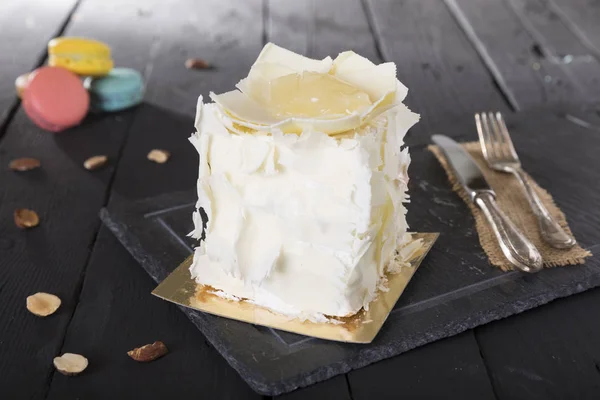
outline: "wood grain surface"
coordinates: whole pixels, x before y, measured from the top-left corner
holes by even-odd
[[[585,293],[556,301],[546,306],[528,311],[521,315],[503,320],[475,329],[475,333],[499,399],[592,399],[598,397],[600,381],[598,367],[599,353],[600,323],[594,316],[596,304],[600,301],[600,289],[593,289]],[[570,225],[582,246],[589,248],[596,256],[600,249],[600,231],[596,228],[600,222],[600,216],[593,208],[585,205],[600,203],[600,190],[586,178],[586,174],[594,170],[596,155],[600,150],[599,135],[589,138],[590,130],[572,123],[558,114],[551,118],[542,118],[540,110],[540,118],[532,117],[509,125],[517,144],[531,140],[526,135],[531,132],[551,132],[552,142],[539,142],[540,152],[523,154],[522,161],[525,169],[532,173],[537,182],[552,193],[555,201],[567,216]],[[560,154],[578,154],[576,161]],[[560,181],[564,187],[560,190],[556,189]],[[553,162],[547,163],[541,157],[546,157]],[[544,165],[543,170],[537,166]]]
[[[96,218],[99,210],[115,193],[134,199],[194,186],[198,158],[186,140],[193,127],[153,118],[157,107],[193,116],[198,95],[229,90],[243,77],[265,42],[269,40],[318,58],[351,49],[376,61],[395,61],[399,79],[411,89],[406,102],[423,118],[406,140],[413,146],[424,146],[433,132],[472,138],[471,114],[486,108],[508,113],[567,101],[585,104],[589,112],[578,114],[587,119],[572,134],[572,141],[584,141],[600,133],[596,120],[600,69],[600,2],[587,0],[456,0],[434,1],[408,0],[297,1],[267,0],[179,0],[173,1],[25,0],[0,2],[0,206],[0,370],[0,397],[13,399],[124,398],[190,397],[244,399],[259,399],[176,308],[149,295],[154,283]],[[437,398],[518,399],[600,398],[600,325],[595,315],[600,291],[592,290],[433,344],[281,397],[293,399]],[[60,33],[97,38],[110,44],[117,65],[142,71],[147,83],[146,105],[122,113],[88,117],[82,125],[56,136],[35,127],[21,110],[14,91],[14,78],[44,62],[47,39]],[[574,196],[552,193],[577,230],[577,238],[598,253],[600,213],[594,208],[580,205],[599,201],[583,190],[590,183],[578,180],[572,166],[556,163],[556,173],[571,182]],[[37,291],[53,292],[63,299],[62,307],[52,316],[41,320],[25,310],[25,297]],[[53,372],[52,358],[63,352],[80,352],[90,359],[90,367],[82,376],[69,378]],[[126,355],[127,350],[162,339],[172,352],[152,364],[137,364]],[[31,207],[41,216],[40,226],[28,231],[18,230],[11,221],[14,208]],[[24,156],[39,158],[43,168],[19,175],[5,167],[11,159]],[[109,165],[92,173],[83,169],[83,160],[94,154],[109,155]],[[165,148],[173,153],[170,162],[159,166],[144,159],[151,148]],[[214,67],[206,70],[186,70],[186,58],[202,58]],[[548,141],[554,140],[562,124],[547,126]],[[552,178],[540,178],[539,183],[552,192]]]
[[[544,58],[544,51],[540,44],[535,41],[537,34],[532,23],[519,10],[512,2],[504,1],[491,2],[484,0],[445,0],[462,27],[473,32],[469,36],[473,44],[485,49],[479,51],[490,70],[504,82],[507,94],[515,103],[516,109],[522,109],[541,104],[549,104],[572,101],[593,101],[598,99],[598,91],[592,86],[579,83],[562,60]],[[535,31],[535,36],[531,34]]]
[[[545,4],[549,11],[558,16],[581,41],[586,48],[598,59],[600,56],[600,26],[598,22],[600,19],[600,2],[593,0],[546,0]]]
[[[61,350],[65,352],[81,347],[97,357],[99,362],[107,365],[133,362],[124,353],[134,347],[157,340],[172,344],[173,352],[155,365],[153,376],[187,376],[188,383],[183,383],[189,396],[202,390],[208,398],[258,398],[216,352],[205,342],[197,331],[188,324],[188,332],[196,335],[186,336],[177,328],[181,323],[164,323],[168,320],[186,318],[177,309],[166,304],[161,308],[167,313],[160,316],[158,309],[147,305],[158,301],[150,295],[152,281],[146,277],[140,280],[139,268],[108,232],[102,232],[93,248],[89,264],[85,269],[86,278],[81,295],[81,312],[75,313]],[[72,28],[77,34],[98,37],[112,45],[115,56],[121,54],[119,65],[130,66],[144,71],[148,97],[159,96],[156,102],[185,113],[180,107],[185,103],[188,114],[195,109],[199,88],[187,82],[192,78],[205,85],[206,79],[198,79],[204,71],[187,71],[184,66],[186,58],[195,54],[198,44],[196,37],[205,37],[205,47],[213,46],[210,35],[219,34],[221,43],[236,43],[242,39],[241,47],[232,47],[229,53],[215,48],[205,55],[219,66],[210,71],[211,90],[226,91],[232,83],[237,69],[240,79],[262,46],[261,24],[254,38],[221,23],[225,15],[232,18],[231,24],[251,16],[241,15],[235,3],[223,6],[218,3],[204,4],[197,14],[214,11],[214,26],[193,24],[193,13],[184,13],[191,23],[182,25],[192,30],[183,44],[179,24],[168,26],[171,17],[166,10],[188,10],[194,8],[191,1],[145,3],[114,16],[114,7],[99,1],[81,4]],[[174,126],[171,119],[167,125],[154,117],[156,106],[144,105],[135,110],[135,121],[119,161],[119,167],[111,193],[137,198],[188,188],[194,184],[196,178],[197,156],[187,139],[194,128],[187,123]],[[119,380],[124,374],[118,369],[101,368],[86,382],[76,385],[61,374],[53,374],[48,397],[60,399],[71,396],[106,398],[116,391],[126,398],[136,397],[167,396],[172,389],[160,379],[149,379],[145,385],[133,385],[123,380],[116,388],[103,382]],[[127,303],[129,307],[111,306],[108,320],[98,319],[99,324],[91,323],[88,309],[103,309],[108,295],[115,304]],[[90,33],[90,22],[98,19],[130,21],[109,32],[103,30]],[[166,164],[155,164],[145,158],[152,148],[167,149],[172,155]],[[135,43],[123,43],[119,39],[159,25],[154,36],[144,35],[137,37]],[[175,94],[161,89],[178,84],[190,91]],[[246,65],[240,63],[238,50],[243,47],[249,56]],[[123,330],[123,321],[128,321],[127,335],[120,337],[117,333]],[[188,371],[199,371],[203,383],[198,385],[198,376]],[[105,296],[93,295],[99,288],[105,291]],[[111,333],[99,336],[91,333],[104,330]],[[182,73],[167,73],[161,67]],[[117,279],[121,274],[126,274],[126,281]],[[148,371],[140,369],[139,373],[148,377]],[[245,48],[254,39],[254,48]],[[117,262],[119,253],[123,255],[121,263]],[[201,349],[192,353],[188,348]],[[122,265],[129,265],[129,270],[123,269]],[[127,290],[120,289],[125,282]],[[242,10],[247,4],[240,2]],[[189,56],[181,49],[188,49]]]
[[[0,1],[0,35],[2,39],[0,43],[0,63],[1,67],[0,82],[0,139],[4,133],[7,125],[19,105],[18,98],[15,89],[15,80],[19,75],[29,72],[43,63],[47,53],[46,45],[48,40],[61,32],[68,21],[78,2],[74,0],[56,0],[51,3],[44,0],[30,0],[26,1]]]
[[[81,126],[58,135],[43,131],[33,126],[23,112],[19,110],[0,144],[0,180],[2,187],[0,207],[0,291],[2,336],[0,348],[0,373],[2,377],[2,393],[20,394],[26,398],[38,398],[42,396],[53,368],[51,360],[60,350],[66,328],[76,306],[85,266],[99,226],[97,214],[105,199],[107,187],[114,172],[122,140],[128,129],[127,113],[100,118],[89,117]],[[50,292],[62,298],[62,305],[56,314],[39,320],[25,309],[25,297],[39,291]],[[40,215],[40,226],[24,231],[14,225],[12,215],[15,208],[31,208]],[[6,168],[11,159],[24,156],[38,158],[41,162],[41,168],[26,173],[16,173]],[[83,168],[83,160],[97,154],[106,154],[110,160],[107,166],[97,171],[88,171]]]
[[[266,40],[313,58],[323,58],[329,56],[333,58],[342,52],[351,49],[361,55],[377,63],[381,62],[371,30],[367,16],[364,12],[363,3],[359,0],[300,1],[296,2],[291,2],[283,0],[273,0],[268,2],[266,26]]]
[[[411,130],[407,139],[409,144],[422,143],[432,135],[431,129],[446,124],[450,125],[484,107],[501,111],[508,111],[509,107],[502,94],[496,88],[493,77],[488,71],[476,51],[454,19],[446,6],[442,2],[411,0],[399,2],[392,0],[375,0],[366,2],[371,18],[376,39],[379,43],[384,60],[396,62],[398,78],[410,89],[406,102],[410,108],[421,114],[422,121]]]

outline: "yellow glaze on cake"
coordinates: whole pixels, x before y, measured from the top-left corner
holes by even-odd
[[[90,39],[73,37],[60,37],[51,40],[48,44],[49,66],[63,67],[79,75],[92,76],[105,76],[113,67],[113,63],[109,46],[102,42]]]

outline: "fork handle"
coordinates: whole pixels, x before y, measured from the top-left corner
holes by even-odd
[[[539,271],[542,267],[542,258],[536,247],[526,238],[499,208],[495,200],[495,196],[490,192],[479,192],[475,197],[474,201],[482,210],[492,228],[504,255],[514,266],[523,271],[531,273]]]
[[[541,235],[544,241],[555,248],[562,249],[572,248],[576,244],[576,240],[563,229],[553,216],[552,216],[544,205],[534,189],[531,185],[522,169],[518,168],[514,168],[510,171],[516,176],[520,183],[524,193],[537,219]]]

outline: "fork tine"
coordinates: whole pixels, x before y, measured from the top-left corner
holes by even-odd
[[[518,156],[515,149],[504,121],[501,113],[497,111],[496,116],[496,120],[498,124],[506,146],[507,151],[508,151],[511,157],[518,161]]]
[[[482,129],[482,138],[483,144],[482,148],[484,149],[484,156],[486,152],[487,154],[485,157],[489,164],[493,163],[497,156],[495,152],[494,144],[489,125],[487,116],[485,112],[483,112],[480,114]]]
[[[478,135],[481,149],[485,159],[488,160],[490,159],[490,155],[488,153],[486,141],[484,135],[481,119],[480,114],[475,112],[475,116],[474,116]]]
[[[499,159],[503,159],[507,157],[506,149],[503,137],[495,117],[492,112],[489,112],[488,115],[492,129],[492,133],[491,134],[494,139],[494,143],[496,154]]]

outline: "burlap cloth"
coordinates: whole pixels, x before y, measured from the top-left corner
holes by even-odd
[[[539,232],[537,221],[523,192],[517,179],[511,174],[494,171],[488,167],[483,157],[479,142],[471,142],[461,144],[479,165],[491,187],[495,190],[499,207],[539,250],[542,256],[545,267],[549,267],[582,264],[586,257],[593,255],[589,251],[582,248],[578,245],[568,250],[563,250],[552,248],[544,242]],[[512,270],[513,266],[505,258],[495,237],[482,211],[472,203],[466,192],[458,182],[440,149],[436,145],[431,145],[427,148],[432,151],[446,172],[455,192],[466,202],[474,217],[481,245],[492,264],[504,270]],[[548,192],[539,186],[531,177],[527,175],[529,181],[548,210],[565,230],[571,233],[564,214],[556,205]]]

